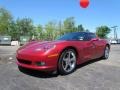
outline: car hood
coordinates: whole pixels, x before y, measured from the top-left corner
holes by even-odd
[[[30,42],[20,48],[20,49],[24,49],[31,50],[42,47],[49,45],[55,45],[59,43],[66,42],[64,41],[40,41],[42,42],[38,41],[33,41],[35,42]]]

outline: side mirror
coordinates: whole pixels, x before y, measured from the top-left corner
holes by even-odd
[[[91,41],[98,41],[100,39],[98,38],[95,38],[91,39]]]

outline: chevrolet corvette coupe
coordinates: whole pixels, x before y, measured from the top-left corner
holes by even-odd
[[[54,41],[46,41],[40,42],[38,41],[30,42],[25,45],[21,47],[17,50],[16,59],[17,57],[17,63],[19,67],[22,67],[35,70],[46,71],[57,71],[61,74],[64,75],[72,73],[75,69],[77,67],[75,66],[88,61],[94,59],[102,57],[105,59],[108,59],[109,55],[110,47],[110,45],[106,40],[98,38],[94,33],[88,32],[72,32],[74,33],[69,33],[62,36],[56,40]]]

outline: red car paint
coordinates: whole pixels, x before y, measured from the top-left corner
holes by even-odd
[[[45,71],[49,71],[56,70],[57,68],[59,57],[64,49],[68,47],[73,47],[77,52],[77,64],[80,64],[92,59],[98,58],[102,56],[104,52],[105,47],[108,43],[107,41],[102,39],[97,38],[93,39],[89,41],[69,41],[65,40],[61,41],[62,40],[54,41],[34,42],[29,43],[21,48],[18,49],[17,52],[16,56],[17,60],[17,62],[18,66],[19,66],[31,69]],[[44,62],[45,62],[45,65],[41,66],[36,65],[36,62],[41,62],[39,61]],[[56,46],[53,48],[48,49],[48,50],[44,48],[45,49],[41,48],[46,46],[49,47]]]

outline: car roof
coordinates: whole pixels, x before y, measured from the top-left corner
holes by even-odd
[[[71,34],[73,33],[73,34],[79,34],[79,33],[82,33],[82,34],[96,34],[91,32],[73,32]],[[70,34],[70,33],[69,33]]]

